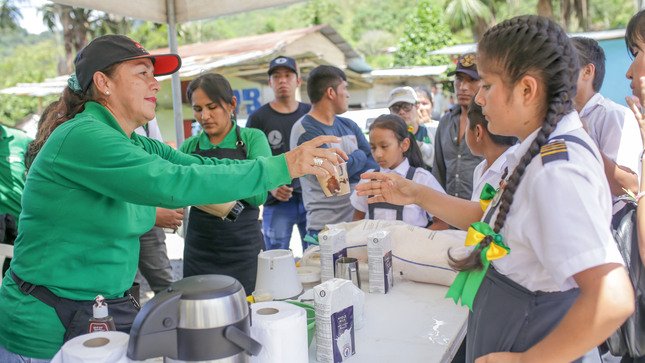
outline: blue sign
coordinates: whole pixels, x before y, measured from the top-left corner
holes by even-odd
[[[234,94],[237,100],[238,100],[236,112],[239,115],[244,115],[248,116],[261,107],[260,96],[260,90],[257,88],[246,88],[241,90],[234,90]]]

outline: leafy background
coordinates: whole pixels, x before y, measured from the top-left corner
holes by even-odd
[[[178,28],[180,45],[305,27],[317,24],[328,24],[335,28],[367,61],[374,69],[401,66],[446,64],[450,61],[444,57],[430,56],[429,52],[447,45],[474,42],[488,26],[515,15],[539,13],[553,17],[570,31],[597,30],[623,28],[637,9],[643,6],[642,0],[528,0],[386,0],[312,0],[285,7],[268,9],[207,20],[181,24]],[[164,25],[118,17],[86,9],[73,9],[66,6],[47,4],[40,11],[44,23],[52,30],[38,35],[30,35],[18,25],[20,13],[18,5],[27,0],[0,0],[0,72],[2,89],[22,82],[40,82],[47,78],[71,72],[71,64],[76,51],[88,40],[96,36],[109,33],[122,33],[140,41],[148,49],[167,47],[167,29]],[[0,95],[0,122],[10,125],[39,110],[39,106],[51,102],[55,97],[36,98]]]

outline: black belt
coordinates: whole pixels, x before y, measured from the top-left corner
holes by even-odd
[[[12,269],[11,276],[14,281],[17,285],[19,289],[23,294],[32,296],[51,307],[56,308],[62,302],[62,298],[59,297],[52,292],[46,287],[39,285],[35,285],[23,280],[15,274]],[[138,309],[140,304],[133,299],[133,303]],[[127,290],[124,294],[124,296],[130,295],[130,290]]]
[[[43,286],[37,285],[32,284],[21,279],[15,274],[12,269],[11,276],[21,292],[26,295],[31,295],[33,296],[42,302],[54,308],[60,303],[61,299],[53,293],[47,288]]]

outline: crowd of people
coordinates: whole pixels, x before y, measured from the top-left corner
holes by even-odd
[[[318,233],[328,224],[365,219],[400,220],[421,228],[466,230],[473,246],[469,256],[446,256],[458,274],[447,295],[471,309],[462,359],[468,362],[568,361],[599,362],[602,349],[597,348],[635,311],[633,287],[610,228],[613,216],[623,205],[619,197],[630,192],[637,202],[645,195],[642,168],[645,122],[641,105],[645,98],[645,11],[632,17],[625,38],[634,60],[627,73],[635,97],[627,99],[631,110],[603,97],[599,92],[604,80],[605,54],[596,41],[581,37],[570,38],[556,22],[539,16],[519,16],[492,26],[479,41],[477,53],[461,55],[449,76],[454,76],[455,104],[447,111],[441,86],[393,88],[385,101],[390,112],[371,122],[367,137],[354,121],[340,116],[348,109],[349,90],[346,74],[337,66],[320,65],[307,74],[308,105],[295,97],[303,79],[295,59],[279,55],[268,64],[268,82],[274,98],[251,115],[245,128],[236,123],[238,101],[228,80],[220,74],[202,74],[187,86],[187,99],[202,130],[175,149],[164,144],[154,119],[159,76],[177,72],[182,60],[175,54],[150,54],[135,41],[116,34],[93,39],[75,58],[75,71],[59,100],[44,110],[34,142],[19,132],[0,126],[0,192],[0,243],[15,243],[15,252],[0,289],[0,311],[11,312],[0,315],[0,362],[47,362],[75,332],[95,296],[101,293],[124,312],[115,318],[118,328],[127,332],[139,307],[127,298],[138,267],[156,293],[173,283],[162,228],[177,229],[184,217],[184,207],[193,206],[187,216],[183,275],[222,274],[236,277],[249,295],[254,290],[259,250],[288,249],[294,225],[298,227],[303,249],[317,243]],[[328,197],[317,178],[336,173],[343,162],[352,193]],[[236,201],[243,207],[234,221],[226,221],[197,206]],[[424,126],[433,120],[440,120],[434,135]],[[645,241],[645,222],[638,224],[638,237]],[[622,361],[645,361],[627,352]]]

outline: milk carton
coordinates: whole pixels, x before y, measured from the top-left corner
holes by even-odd
[[[336,260],[341,257],[347,257],[347,250],[345,242],[345,230],[339,229],[330,229],[320,233],[319,237],[321,268],[321,281],[324,282],[335,277],[334,273]]]
[[[318,362],[331,363],[343,362],[355,354],[355,330],[354,321],[355,317],[354,302],[354,292],[355,286],[348,280],[333,278],[314,287],[314,302],[316,317],[316,358]]]
[[[393,286],[393,277],[392,250],[391,233],[387,231],[377,231],[367,236],[368,262],[369,293],[388,293]]]

